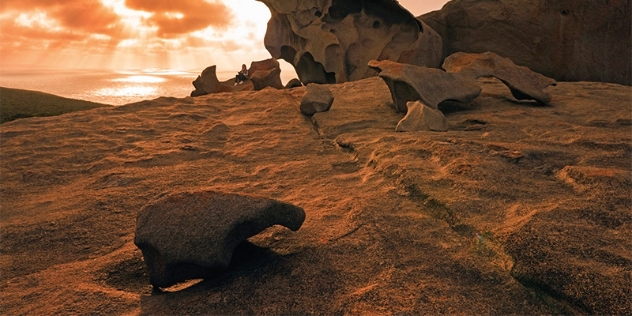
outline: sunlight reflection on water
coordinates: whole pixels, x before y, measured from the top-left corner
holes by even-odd
[[[123,82],[142,83],[159,83],[164,82],[167,80],[166,79],[159,77],[155,76],[141,75],[134,75],[132,76],[128,76],[128,77],[112,79],[111,81],[116,82]]]
[[[187,71],[168,69],[104,70],[9,70],[1,69],[0,74],[0,86],[11,88],[40,91],[64,97],[115,105],[120,105],[147,100],[155,99],[162,96],[182,98],[189,96],[194,89],[192,82],[200,74],[201,70]],[[222,81],[233,79],[236,71],[217,71],[218,79]],[[292,73],[282,73],[281,79],[285,82],[294,77]]]

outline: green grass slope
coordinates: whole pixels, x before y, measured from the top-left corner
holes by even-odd
[[[76,111],[86,110],[98,107],[111,106],[111,105],[66,98],[50,94],[33,91],[0,87],[0,124],[20,118],[50,116],[54,116]]]

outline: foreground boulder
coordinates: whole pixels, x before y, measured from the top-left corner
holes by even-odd
[[[322,85],[316,84],[309,84],[306,88],[306,93],[301,101],[300,108],[301,112],[306,115],[311,116],[318,112],[324,112],[329,110],[334,101],[334,97],[330,90],[326,87]]]
[[[264,41],[266,48],[274,58],[283,59],[293,65],[300,79],[304,84],[313,83],[338,83],[366,78],[375,74],[367,65],[368,61],[375,59],[388,60],[431,67],[439,67],[442,59],[442,45],[440,36],[434,31],[393,0],[362,1],[350,0],[325,0],[321,1],[303,0],[259,0],[269,7],[271,15]]]
[[[435,30],[442,36],[444,57],[460,51],[475,53],[490,51],[509,58],[519,64],[560,81],[603,81],[629,85],[632,84],[631,26],[631,2],[627,0],[604,1],[600,0],[563,0],[551,1],[529,0],[478,1],[473,0],[451,0],[442,9],[418,17]]]
[[[470,76],[475,79],[482,77],[494,77],[502,81],[510,90],[513,96],[518,100],[535,100],[543,104],[548,104],[551,100],[551,95],[543,90],[549,86],[555,84],[555,80],[532,71],[526,67],[517,65],[508,58],[504,58],[494,53],[490,52],[479,54],[471,54],[459,52],[452,55],[445,59],[442,68],[449,73],[459,73]]]
[[[134,242],[141,251],[148,269],[151,284],[157,287],[167,287],[186,280],[212,276],[228,267],[234,250],[239,243],[273,225],[278,224],[295,231],[300,228],[305,218],[305,214],[302,208],[286,203],[264,198],[210,191],[176,193],[162,198],[144,207],[138,215]]]

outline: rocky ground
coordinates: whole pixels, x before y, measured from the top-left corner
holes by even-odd
[[[0,230],[0,309],[5,314],[321,314],[630,314],[632,310],[632,200],[630,195],[632,164],[632,89],[628,86],[591,82],[561,83],[546,90],[554,96],[550,106],[515,101],[503,83],[484,78],[482,94],[469,105],[443,104],[450,131],[395,133],[395,125],[404,115],[395,113],[387,86],[378,77],[360,81],[328,86],[336,98],[330,111],[306,117],[298,110],[305,88],[216,94],[193,98],[164,98],[113,108],[101,108],[54,117],[21,119],[1,125],[0,176],[1,223]],[[253,194],[292,203],[305,209],[307,218],[298,233],[274,226],[237,248],[230,270],[216,278],[179,285],[160,293],[151,292],[140,251],[133,244],[136,215],[142,206],[167,193],[201,189]]]

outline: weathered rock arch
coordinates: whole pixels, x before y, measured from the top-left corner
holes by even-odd
[[[376,75],[376,72],[367,66],[369,60],[389,60],[416,65],[439,67],[442,60],[442,38],[428,26],[416,18],[395,0],[257,0],[264,3],[272,11],[264,41],[266,48],[274,58],[283,59],[293,65],[302,83],[336,83],[357,80]]]

